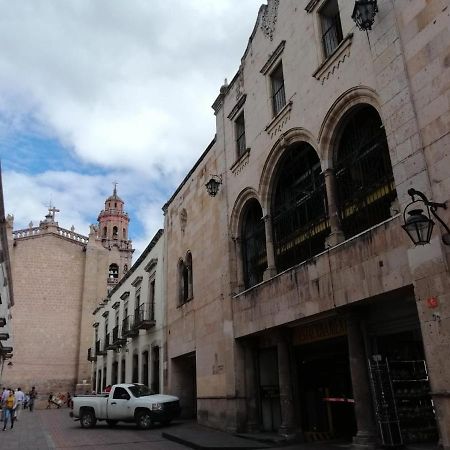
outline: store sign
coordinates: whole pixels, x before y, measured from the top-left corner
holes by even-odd
[[[300,345],[346,335],[347,332],[345,319],[341,318],[330,318],[322,321],[297,327],[294,331],[293,341],[295,345]]]

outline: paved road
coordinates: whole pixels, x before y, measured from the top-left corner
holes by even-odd
[[[164,439],[161,435],[163,428],[157,428],[147,431],[140,431],[133,425],[119,425],[113,429],[109,428],[106,424],[100,423],[93,429],[84,430],[80,427],[79,422],[75,422],[70,418],[68,409],[55,409],[53,410],[40,410],[32,412],[22,411],[20,418],[15,424],[13,430],[9,428],[4,432],[0,431],[0,449],[11,450],[37,450],[64,449],[77,450],[81,449],[100,450],[182,450],[186,450],[185,446]]]

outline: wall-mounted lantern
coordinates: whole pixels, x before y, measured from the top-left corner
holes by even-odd
[[[207,183],[205,185],[207,191],[209,195],[213,197],[217,195],[219,188],[222,183],[222,177],[219,175],[211,175],[211,177]]]
[[[431,214],[439,221],[446,231],[446,234],[442,235],[442,240],[445,245],[450,245],[450,229],[437,214],[436,211],[439,208],[447,209],[446,203],[438,203],[429,201],[425,195],[425,194],[412,188],[407,191],[411,197],[412,201],[406,206],[403,214],[404,224],[402,227],[406,232],[415,245],[424,245],[430,242],[433,229],[435,222],[431,219]]]
[[[378,11],[377,0],[356,0],[355,3],[353,12],[351,17],[354,21],[360,30],[364,31],[371,30],[373,25],[375,16]]]

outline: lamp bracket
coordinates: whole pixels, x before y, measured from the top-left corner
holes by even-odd
[[[447,234],[442,235],[442,240],[445,245],[450,245],[450,229],[447,225],[439,216],[435,211],[439,208],[447,209],[447,202],[441,202],[443,203],[429,201],[427,197],[422,192],[417,190],[413,188],[409,188],[408,193],[412,199],[412,203],[419,200],[415,200],[414,196],[419,197],[423,202],[429,209],[429,210],[444,228]]]

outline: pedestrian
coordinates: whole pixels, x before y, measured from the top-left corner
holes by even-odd
[[[47,409],[51,409],[52,399],[53,395],[51,391],[49,394],[48,401],[46,408]]]
[[[18,420],[20,413],[21,410],[23,406],[25,398],[25,395],[21,389],[21,387],[19,387],[15,393],[16,404],[15,415],[15,420]]]
[[[38,395],[36,390],[34,386],[33,386],[31,390],[28,395],[29,395],[29,411],[32,412],[34,408],[34,403],[37,396]]]
[[[15,396],[13,390],[9,390],[9,395],[5,403],[5,414],[3,430],[4,432],[6,429],[7,423],[9,418],[11,422],[11,429],[13,429],[14,423],[14,417],[16,405],[16,401]]]
[[[5,404],[7,397],[8,399],[9,393],[9,389],[3,387],[2,394],[0,400],[0,404],[2,408],[2,410],[1,421],[4,422],[5,418],[6,411]]]

